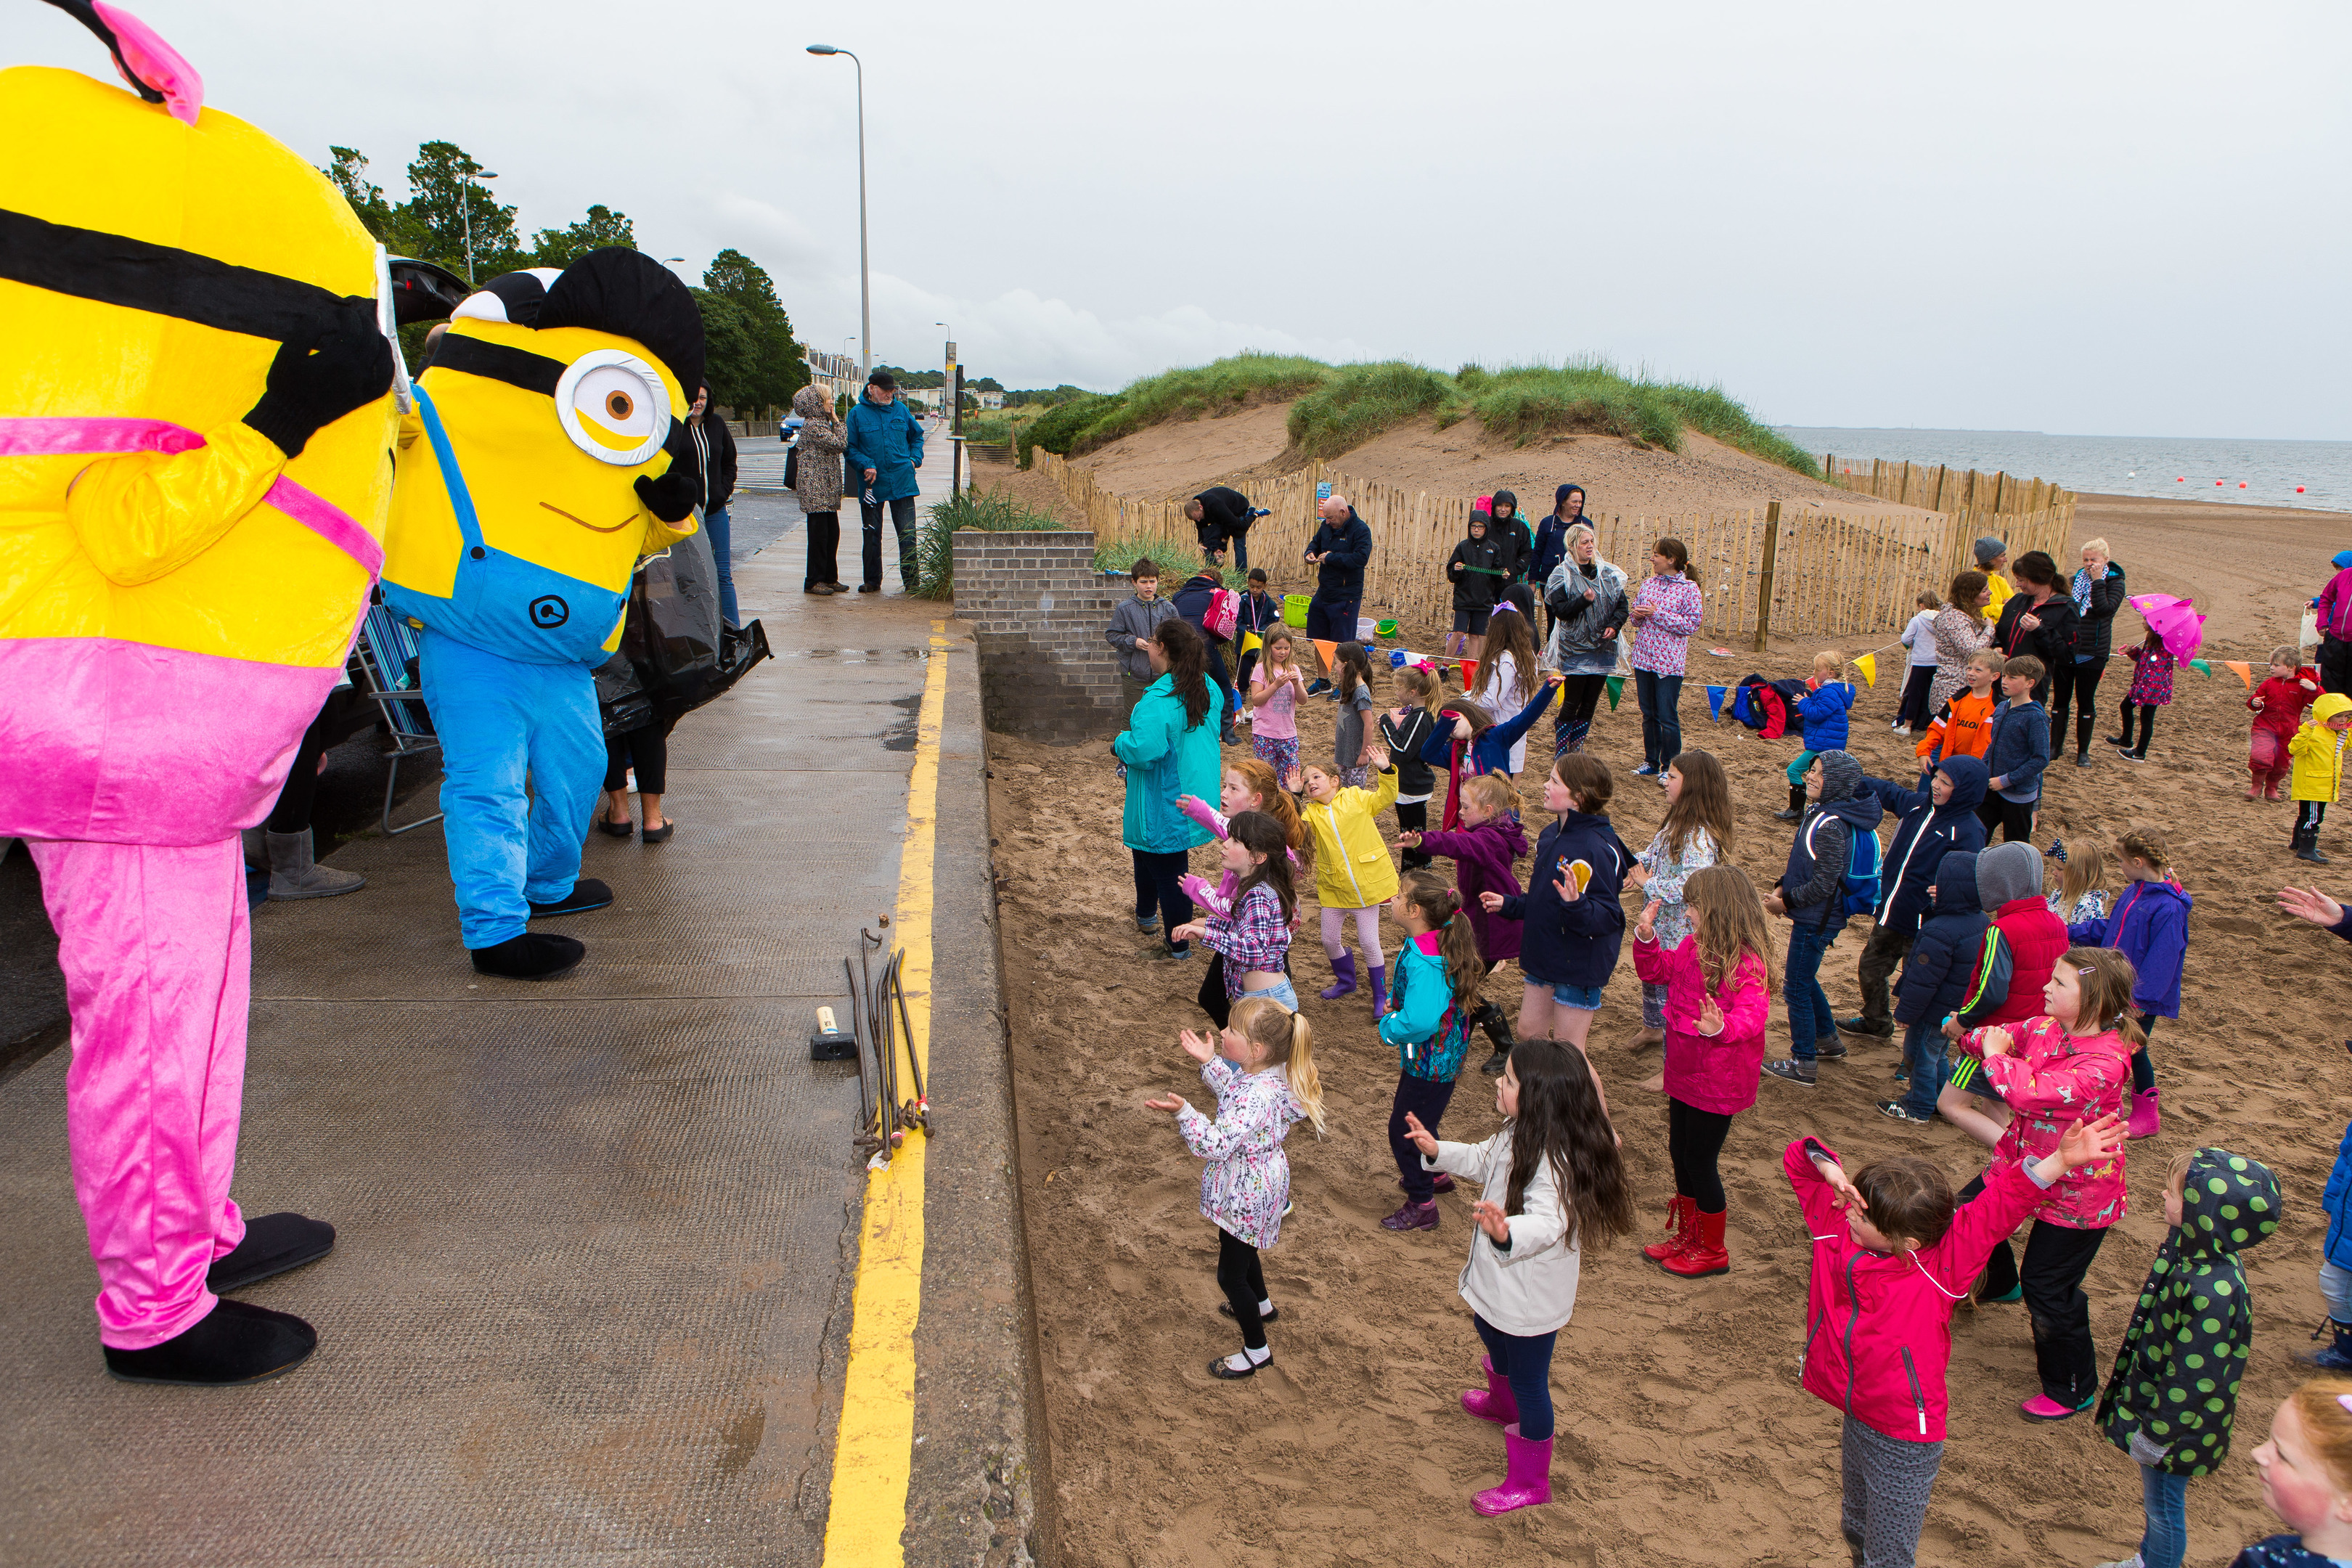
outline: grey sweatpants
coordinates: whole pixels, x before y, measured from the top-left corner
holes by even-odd
[[[1848,1415],[1844,1420],[1841,1444],[1843,1478],[1842,1531],[1848,1543],[1858,1550],[1861,1568],[1913,1568],[1917,1544],[1942,1457],[1943,1442],[1925,1443],[1888,1437]]]

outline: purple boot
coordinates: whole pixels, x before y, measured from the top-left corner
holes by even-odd
[[[1531,1441],[1521,1436],[1517,1424],[1506,1426],[1504,1432],[1507,1453],[1507,1478],[1500,1486],[1475,1495],[1472,1506],[1483,1515],[1494,1516],[1526,1507],[1548,1504],[1551,1500],[1549,1473],[1554,1440]]]
[[[1372,996],[1372,1005],[1376,1018],[1384,1012],[1386,1000],[1386,973],[1384,965],[1376,963],[1369,966],[1369,970]]]
[[[1330,962],[1336,977],[1334,984],[1319,993],[1322,999],[1334,1000],[1353,993],[1357,988],[1355,959],[1352,952],[1344,952]]]

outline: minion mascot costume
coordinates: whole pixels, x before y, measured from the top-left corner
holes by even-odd
[[[202,101],[201,79],[143,24],[103,0],[53,0],[106,42],[131,92],[69,71],[20,67],[0,76],[0,833],[27,839],[56,931],[72,1018],[67,1112],[73,1175],[101,1287],[96,1307],[107,1370],[124,1380],[211,1385],[247,1383],[289,1370],[317,1344],[307,1322],[218,1295],[325,1255],[333,1227],[293,1214],[247,1220],[230,1199],[247,1049],[250,948],[239,834],[270,810],[301,734],[341,675],[382,552],[378,542],[390,494],[398,363],[385,335],[390,284],[381,252],[330,183],[284,145]]]
[[[564,269],[502,274],[461,303],[416,389],[418,431],[405,431],[386,541],[385,601],[420,626],[421,687],[443,747],[445,832],[463,941],[478,973],[517,979],[549,980],[577,966],[586,951],[575,938],[526,931],[530,919],[583,912],[612,902],[606,884],[579,876],[583,842],[606,763],[593,670],[618,647],[630,579],[638,560],[693,533],[698,490],[684,452],[686,389],[701,384],[705,339],[692,294],[665,266],[632,249],[594,250]]]

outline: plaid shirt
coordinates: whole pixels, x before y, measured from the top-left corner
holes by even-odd
[[[1225,958],[1223,983],[1228,1000],[1238,1000],[1244,993],[1243,977],[1249,971],[1282,973],[1291,932],[1283,917],[1279,897],[1271,887],[1261,883],[1241,898],[1231,916],[1209,915],[1203,941]]]
[[[1702,597],[1698,584],[1680,574],[1645,578],[1633,596],[1633,608],[1649,605],[1655,612],[1648,618],[1633,623],[1635,627],[1631,661],[1633,669],[1675,676],[1685,675],[1686,638],[1699,628],[1702,619]]]

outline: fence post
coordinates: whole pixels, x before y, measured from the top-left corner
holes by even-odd
[[[1774,500],[1768,507],[1759,579],[1758,616],[1754,647],[1758,653],[1768,651],[1780,521],[1781,503]]]

